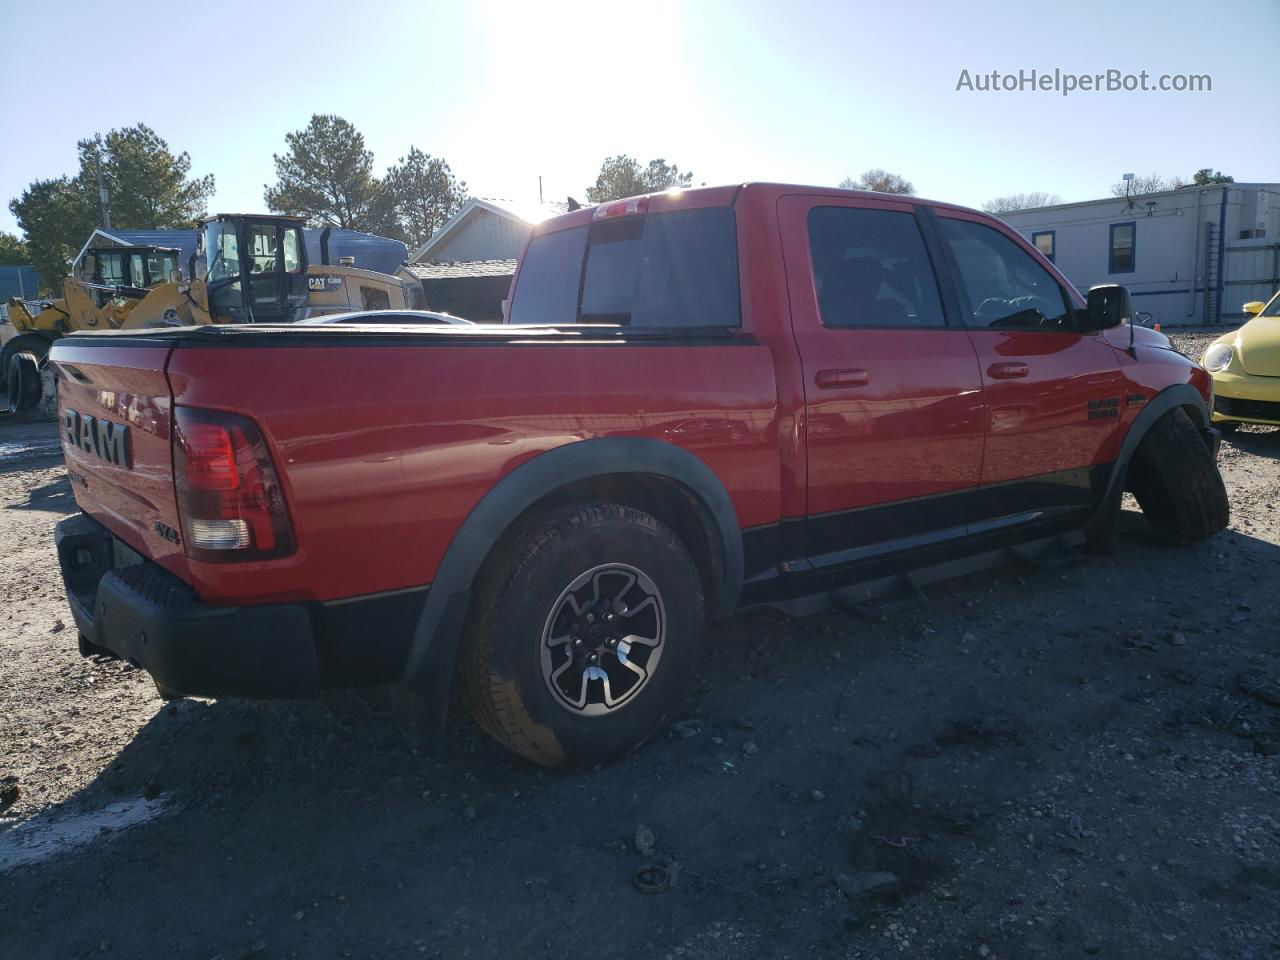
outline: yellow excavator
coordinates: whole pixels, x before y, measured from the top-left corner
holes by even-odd
[[[12,299],[7,308],[13,332],[0,349],[0,376],[5,380],[9,412],[35,404],[41,393],[39,369],[54,339],[71,332],[222,323],[288,323],[308,317],[359,309],[426,309],[422,284],[403,266],[395,275],[359,268],[349,256],[329,264],[329,229],[320,234],[321,264],[310,265],[303,230],[304,218],[280,215],[219,214],[203,221],[196,237],[196,249],[183,272],[178,248],[125,244],[98,230],[81,251],[64,281],[62,298],[43,301],[35,312],[23,300]]]

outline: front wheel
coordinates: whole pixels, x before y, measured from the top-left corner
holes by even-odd
[[[1185,411],[1176,407],[1156,421],[1141,441],[1130,465],[1129,485],[1153,530],[1165,539],[1178,544],[1185,544],[1204,539],[1225,528],[1229,520],[1229,504],[1223,481],[1211,451]]]
[[[487,566],[476,591],[470,632],[460,656],[459,679],[462,696],[480,725],[503,744],[548,768],[584,765],[611,760],[647,739],[670,714],[695,666],[706,616],[699,570],[675,531],[644,511],[612,503],[571,505],[544,513],[522,527]]]

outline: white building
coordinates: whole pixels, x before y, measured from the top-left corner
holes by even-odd
[[[511,260],[518,258],[534,226],[546,219],[567,212],[568,206],[562,203],[548,203],[524,205],[505,200],[489,198],[472,198],[424,244],[412,253],[410,262],[443,264],[461,262]]]
[[[1136,309],[1151,314],[1152,321],[1166,326],[1228,323],[1243,319],[1242,304],[1251,300],[1268,300],[1280,285],[1280,183],[1235,183],[1185,187],[1167,192],[1058,205],[1002,214],[1003,218],[1041,250],[1082,291],[1098,283],[1120,283],[1130,288]]]
[[[409,267],[422,281],[429,307],[481,322],[502,322],[502,303],[506,299],[518,260],[534,226],[544,220],[569,211],[566,203],[549,203],[524,205],[494,198],[472,198],[425,243],[412,253]]]

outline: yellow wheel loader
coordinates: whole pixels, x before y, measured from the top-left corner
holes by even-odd
[[[165,247],[92,241],[79,253],[63,283],[63,297],[39,302],[39,308],[33,311],[29,303],[15,298],[8,303],[8,322],[14,330],[0,348],[0,371],[7,388],[10,413],[32,395],[39,397],[38,370],[55,339],[65,333],[147,326],[186,325],[210,322],[207,307],[196,298],[203,292],[200,285],[182,282],[178,265],[180,250]]]
[[[288,323],[311,316],[361,309],[426,309],[422,284],[405,268],[392,275],[359,268],[349,256],[329,264],[327,228],[320,236],[321,265],[310,265],[303,233],[305,219],[293,216],[222,214],[203,220],[184,279],[177,248],[126,245],[99,230],[82,249],[63,285],[63,298],[42,302],[43,309],[34,313],[19,299],[9,303],[9,320],[15,331],[0,347],[0,376],[4,377],[10,413],[39,401],[39,369],[54,339],[69,332],[222,323]]]

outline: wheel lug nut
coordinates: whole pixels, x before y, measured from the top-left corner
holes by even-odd
[[[572,644],[576,647],[581,646],[583,642],[581,637],[576,636],[572,638]]]
[[[589,623],[595,623],[595,615],[589,612],[586,616],[586,621]]]

